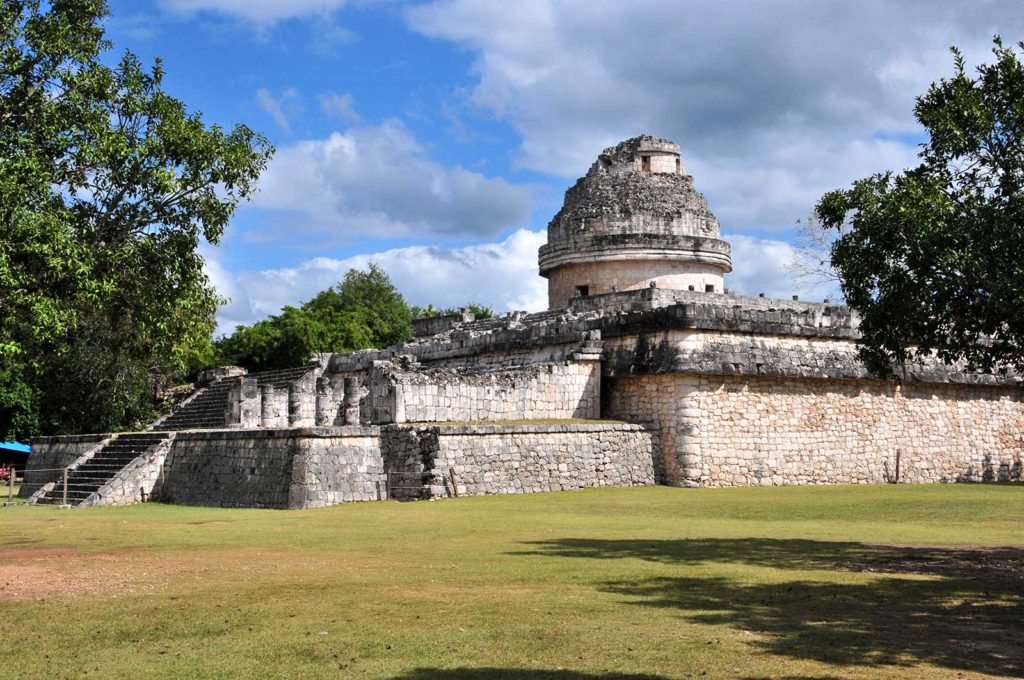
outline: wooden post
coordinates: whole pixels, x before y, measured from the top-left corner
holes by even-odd
[[[452,492],[454,497],[458,498],[457,482],[456,480],[454,468],[449,468],[449,474],[452,486]]]
[[[12,464],[9,470],[8,491],[8,503],[13,505],[14,484],[16,471]]]
[[[68,469],[66,466],[63,471],[62,481],[63,483],[63,488],[62,505],[68,506],[67,495]]]
[[[901,450],[898,446],[896,450],[895,475],[895,481],[894,483],[898,484],[900,475],[901,455]]]

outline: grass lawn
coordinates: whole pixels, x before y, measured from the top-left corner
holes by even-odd
[[[1024,485],[909,485],[690,490],[661,487],[460,499],[429,503],[364,503],[310,511],[227,510],[159,505],[73,510],[20,506],[0,509],[0,677],[195,678],[304,678],[353,677],[452,680],[500,677],[571,680],[595,678],[955,678],[1024,676]]]

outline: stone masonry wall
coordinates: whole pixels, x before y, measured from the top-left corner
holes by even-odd
[[[387,497],[385,476],[378,428],[347,426],[322,429],[317,436],[299,438],[299,453],[293,463],[292,480],[289,496],[289,508],[305,508],[322,507],[345,502],[379,500]]]
[[[602,261],[563,265],[548,275],[549,309],[558,309],[570,306],[576,296],[576,286],[588,285],[588,295],[599,295],[613,292],[649,288],[651,281],[657,282],[657,289],[670,289],[687,290],[690,285],[697,291],[705,292],[710,285],[715,293],[723,292],[723,274],[721,266],[695,262],[682,262],[670,259],[632,259],[620,261]]]
[[[182,504],[245,507],[294,508],[317,507],[350,500],[374,500],[381,496],[383,469],[376,428],[356,427],[333,427],[272,430],[207,431],[179,433],[169,454],[157,493],[159,500]]]
[[[610,423],[543,425],[525,423],[504,425],[414,426],[398,428],[386,435],[389,467],[392,471],[392,498],[433,498],[455,496],[542,492],[605,486],[633,486],[654,484],[653,456],[655,444],[650,433],[638,425]],[[413,496],[411,487],[419,481],[423,489]]]
[[[660,472],[667,483],[678,485],[723,486],[799,484],[879,483],[895,481],[897,450],[900,454],[900,482],[1020,480],[1024,446],[1024,395],[1014,388],[853,380],[709,376],[675,374],[616,378],[608,383],[606,409],[615,416],[653,421],[660,435],[663,467]]]
[[[498,371],[462,371],[451,369],[398,369],[392,362],[380,362],[370,376],[373,423],[430,422],[548,419],[594,419],[600,416],[600,377],[599,362],[595,361],[543,364]]]

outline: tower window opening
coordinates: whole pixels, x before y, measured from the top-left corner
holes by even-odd
[[[580,285],[576,287],[576,295],[579,297],[585,297],[589,295],[589,285]]]
[[[641,157],[641,168],[642,172],[651,172],[651,160],[650,156],[645,155]]]
[[[706,284],[705,287],[705,292],[708,293],[713,293],[715,292],[715,288],[713,284]]]
[[[676,174],[681,174],[681,162],[679,158],[675,158],[675,164]]]

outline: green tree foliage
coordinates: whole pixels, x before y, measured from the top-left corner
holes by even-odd
[[[323,291],[299,307],[286,307],[280,314],[248,326],[240,326],[230,335],[216,341],[220,363],[241,365],[253,371],[302,366],[314,352],[347,352],[362,349],[385,347],[403,342],[411,336],[412,312],[385,272],[372,263],[367,271],[351,269],[339,285]]]
[[[228,131],[204,121],[162,90],[163,69],[159,60],[149,69],[127,51],[113,67],[100,61],[111,47],[102,35],[107,6],[103,0],[4,0],[0,5],[0,364],[0,437],[27,436],[35,433],[114,429],[134,424],[150,414],[154,379],[182,369],[208,348],[217,301],[196,248],[202,240],[216,244],[236,206],[251,193],[273,150],[264,138],[243,125]]]
[[[1011,49],[995,38],[994,61],[968,73],[962,55],[954,48],[955,72],[952,78],[940,80],[916,101],[915,116],[928,132],[917,168],[898,174],[879,174],[855,182],[851,188],[827,193],[815,209],[824,226],[837,230],[848,228],[836,241],[831,254],[847,302],[861,314],[861,355],[869,367],[881,375],[894,375],[913,360],[933,353],[946,362],[964,361],[973,368],[990,371],[1011,367],[1024,371],[1024,122],[1024,42]]]

